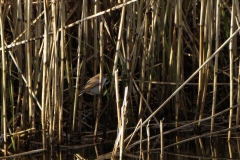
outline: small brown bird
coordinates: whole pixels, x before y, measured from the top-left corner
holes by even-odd
[[[85,93],[89,93],[90,94],[95,95],[99,94],[99,85],[100,81],[99,83],[100,74],[98,74],[93,77],[89,79],[89,80],[83,88],[79,95],[80,96]],[[107,79],[108,78],[104,77],[102,79],[102,88],[103,86]]]

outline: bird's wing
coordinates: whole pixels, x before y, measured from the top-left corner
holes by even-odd
[[[83,88],[79,95],[80,97],[83,93],[87,92],[91,91],[89,90],[91,89],[98,85],[99,85],[99,74],[96,75],[90,79],[88,81],[84,87]],[[102,81],[102,86],[103,86],[106,80],[105,76]]]
[[[86,89],[90,89],[94,87],[99,84],[99,74],[97,74],[97,75],[91,78],[86,84],[83,88],[83,90]]]

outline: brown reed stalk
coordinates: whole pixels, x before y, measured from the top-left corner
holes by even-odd
[[[47,100],[46,97],[47,94],[46,93],[47,89],[46,91],[47,84],[46,86],[47,76],[47,59],[49,51],[49,46],[48,46],[49,41],[48,36],[48,27],[47,27],[49,22],[48,19],[48,15],[49,11],[48,10],[48,5],[49,5],[45,0],[44,3],[44,24],[45,22],[44,29],[44,37],[45,35],[44,42],[43,59],[43,70],[42,87],[42,106],[41,118],[42,128],[42,137],[43,149],[46,149],[47,145],[46,130],[46,112],[45,114],[47,108],[46,103],[47,105],[46,100]]]
[[[82,143],[87,143],[91,150],[95,147],[94,155],[98,160],[104,157],[125,159],[126,158],[143,158],[148,154],[152,159],[164,152],[165,159],[171,159],[171,153],[164,149],[174,150],[180,154],[175,155],[180,159],[187,155],[183,150],[188,150],[191,155],[202,155],[194,158],[226,158],[230,157],[238,159],[240,155],[239,146],[239,140],[232,137],[238,137],[239,119],[239,90],[238,86],[239,76],[239,61],[237,37],[239,30],[239,9],[238,0],[230,1],[195,1],[168,1],[164,0],[154,1],[133,0],[123,1],[79,1],[55,1],[32,0],[27,1],[2,1],[1,38],[3,42],[1,46],[1,86],[5,86],[6,90],[1,89],[1,131],[7,143],[7,148],[19,151],[15,141],[21,142],[31,137],[30,145],[35,145],[41,141],[45,149],[53,144],[68,143],[69,138]],[[107,73],[117,79],[117,83],[113,80],[105,85],[98,101],[89,95],[77,96],[88,78],[95,75],[98,71],[102,74]],[[120,114],[125,87],[128,87],[128,105],[126,115]],[[20,135],[18,141],[15,137],[18,126],[30,134]],[[113,148],[107,147],[99,147],[99,139],[102,146],[115,140],[116,144]],[[151,134],[147,138],[145,128],[148,121]],[[161,133],[159,122],[164,116],[165,122]],[[120,121],[122,129],[117,136],[117,125]],[[43,132],[40,137],[31,127]],[[99,22],[103,22],[103,27],[99,33]],[[163,142],[158,141],[159,136],[164,136]],[[85,156],[85,147],[79,154]],[[8,123],[4,134],[4,123]],[[119,76],[113,76],[117,69]],[[220,146],[228,146],[226,151]],[[231,41],[229,48],[225,46]],[[14,113],[20,113],[20,118]],[[71,135],[67,134],[70,129]],[[151,144],[147,149],[147,144]]]
[[[234,77],[233,70],[233,64],[234,46],[234,40],[236,40],[237,39],[232,39],[229,44],[229,74],[230,92],[230,96],[229,107],[232,107],[234,103],[233,96],[234,96],[233,83],[233,75]],[[235,18],[236,14],[236,9],[235,7],[232,7],[231,21],[230,30],[230,34],[231,36],[236,29],[235,28],[236,25],[234,16]],[[233,151],[232,146],[230,140],[231,142],[231,135],[232,131],[230,129],[228,132],[228,144],[229,154],[229,158],[233,158]],[[233,118],[233,111],[234,110],[230,109],[229,114],[229,128],[230,128],[234,125],[232,124]],[[233,6],[235,5],[235,1],[233,1],[232,4]]]
[[[7,114],[6,116],[7,110],[7,85],[6,87],[7,82],[6,79],[7,73],[6,58],[4,46],[5,46],[4,41],[5,37],[4,36],[4,20],[3,22],[4,17],[2,9],[2,3],[0,3],[0,23],[1,43],[2,50],[1,54],[2,60],[2,101],[1,122],[1,130],[2,130],[4,135],[3,139],[4,145],[4,150],[3,152],[5,157],[7,154],[7,125],[6,127],[7,121]]]

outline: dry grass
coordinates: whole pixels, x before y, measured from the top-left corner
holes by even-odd
[[[7,148],[11,144],[9,151],[19,151],[19,141],[13,136],[21,132],[20,140],[28,140],[40,142],[43,149],[55,147],[49,144],[68,145],[66,135],[77,141],[75,147],[81,143],[93,144],[98,159],[119,156],[120,160],[126,157],[145,159],[170,159],[174,154],[179,158],[197,154],[200,158],[213,157],[240,158],[239,123],[239,103],[240,97],[239,82],[240,76],[238,46],[239,21],[240,17],[239,1],[216,1],[183,0],[174,1],[164,0],[140,0],[104,1],[53,0],[49,1],[36,0],[23,2],[6,0],[2,2],[0,11],[1,55],[0,67],[1,71],[1,129],[3,144],[3,154],[7,156]],[[84,95],[78,96],[82,88],[89,78],[99,73],[101,77],[107,73],[108,81],[103,88],[99,88],[102,92],[101,96]],[[112,144],[106,147],[106,143]]]

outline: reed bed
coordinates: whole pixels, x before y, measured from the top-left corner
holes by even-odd
[[[215,0],[211,1],[201,0],[120,0],[116,1],[108,0],[101,1],[75,0],[29,0],[25,1],[17,0],[6,0],[0,2],[1,80],[1,128],[0,145],[2,158],[9,158],[43,151],[43,158],[47,159],[46,150],[52,151],[56,150],[81,149],[74,156],[82,159],[92,156],[98,159],[170,159],[174,157],[178,159],[197,159],[240,158],[239,122],[240,90],[240,65],[238,40],[240,29],[239,25],[240,17],[239,0]],[[99,88],[100,95],[79,94],[87,80],[99,73],[101,78],[106,75],[108,79],[104,86]]]

